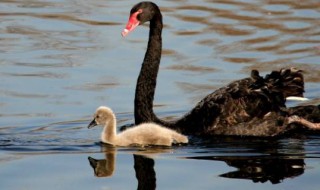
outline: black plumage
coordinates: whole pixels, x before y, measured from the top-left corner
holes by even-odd
[[[158,118],[153,111],[153,102],[158,71],[161,57],[162,43],[161,33],[163,24],[161,12],[157,5],[151,2],[141,2],[134,6],[131,11],[129,22],[132,16],[139,21],[139,25],[150,20],[150,28],[148,46],[137,82],[134,105],[134,114],[136,124],[147,122],[155,122],[174,129],[186,134],[201,135],[220,135],[255,136],[274,136],[283,134],[296,128],[298,125],[288,123],[288,118],[293,114],[308,118],[307,107],[300,107],[287,109],[285,105],[286,96],[303,96],[304,88],[304,83],[302,71],[294,68],[282,69],[278,71],[274,71],[264,77],[260,76],[258,70],[253,70],[250,77],[235,81],[223,87],[208,95],[203,99],[188,113],[179,119],[174,121],[166,121]],[[314,112],[319,119],[319,107],[311,106],[315,111]]]

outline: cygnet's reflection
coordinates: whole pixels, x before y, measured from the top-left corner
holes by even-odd
[[[97,177],[109,177],[113,175],[115,169],[116,161],[116,150],[115,152],[114,148],[109,148],[111,149],[106,152],[105,153],[105,159],[96,159],[89,156],[88,158],[90,165],[93,169],[94,171],[94,175]]]

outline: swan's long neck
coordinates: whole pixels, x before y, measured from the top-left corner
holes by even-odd
[[[159,69],[160,62],[162,50],[162,36],[161,38],[163,24],[162,23],[162,16],[159,9],[157,14],[150,20],[150,24],[149,39],[147,49],[138,79],[137,81],[134,106],[135,123],[138,124],[145,122],[154,122],[170,128],[178,129],[182,132],[189,131],[193,131],[199,129],[192,126],[203,126],[203,121],[199,116],[200,112],[196,110],[187,114],[183,117],[177,120],[173,121],[167,121],[160,119],[154,114],[153,107],[153,103],[156,85],[157,76]]]
[[[117,136],[116,131],[116,118],[114,114],[115,113],[109,113],[108,117],[108,121],[106,122],[102,132],[101,134],[101,138],[103,142],[111,143],[112,144],[115,140]]]
[[[154,16],[150,23],[149,39],[147,49],[139,76],[137,82],[135,98],[135,123],[139,124],[143,122],[154,121],[156,117],[153,111],[153,101],[155,92],[157,75],[158,73],[161,56],[162,48],[162,38],[161,36],[163,24],[162,23],[162,16],[160,12]]]

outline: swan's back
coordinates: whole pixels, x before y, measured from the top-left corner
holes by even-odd
[[[286,109],[285,104],[285,98],[288,96],[303,96],[304,89],[303,76],[300,70],[293,68],[290,69],[282,69],[279,71],[275,71],[263,78],[260,76],[258,71],[253,70],[250,78],[247,78],[232,82],[228,85],[217,90],[211,94],[207,95],[204,99],[197,104],[195,108],[178,121],[172,123],[159,121],[161,124],[180,131],[187,134],[210,135],[266,136],[272,134],[276,135],[291,129],[284,126],[278,131],[279,126],[274,124],[271,120],[265,118],[265,115],[271,113],[280,118],[282,110]],[[250,125],[254,126],[255,123],[260,127],[249,127]]]
[[[176,132],[176,131],[169,129],[153,123],[144,123],[128,129],[119,134],[117,138],[117,143],[121,146],[126,146],[134,144],[143,145],[159,145],[170,146],[174,143],[188,143],[188,138],[185,136]]]

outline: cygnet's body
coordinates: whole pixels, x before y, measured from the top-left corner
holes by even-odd
[[[122,132],[117,135],[116,128],[116,118],[113,112],[110,108],[104,106],[100,106],[95,112],[93,121],[89,124],[88,128],[91,128],[97,125],[105,125],[101,134],[101,141],[105,143],[111,144],[116,146],[120,146],[141,145],[141,146],[148,145],[159,145],[170,146],[174,143],[188,143],[188,138],[185,136],[176,132],[176,131],[169,129],[153,123],[144,123],[133,127]]]

